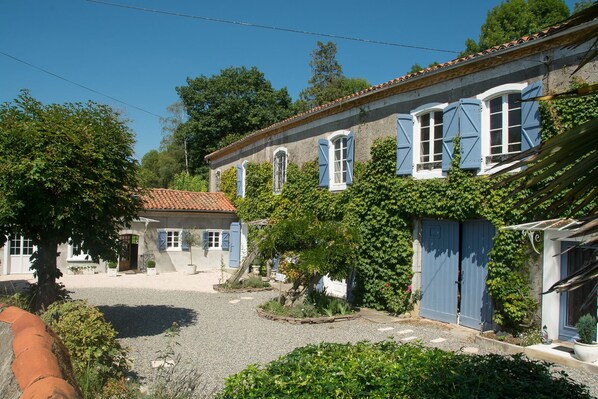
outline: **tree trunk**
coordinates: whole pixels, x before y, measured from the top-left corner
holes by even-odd
[[[58,244],[55,239],[41,240],[37,245],[38,249],[33,261],[33,268],[37,277],[37,284],[32,301],[32,307],[35,312],[39,312],[47,309],[49,305],[58,299],[58,292],[56,284],[56,280],[62,276],[61,271],[57,268]]]

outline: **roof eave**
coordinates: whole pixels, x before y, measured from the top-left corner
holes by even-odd
[[[590,29],[598,24],[598,19],[588,23],[565,29],[561,29],[542,37],[532,39],[523,43],[514,44],[509,47],[511,42],[495,47],[499,47],[488,54],[475,55],[463,60],[457,59],[445,62],[454,64],[446,65],[412,76],[406,75],[364,90],[364,93],[356,96],[343,98],[324,105],[315,112],[307,112],[302,115],[282,121],[248,135],[231,144],[205,156],[206,161],[211,161],[231,153],[251,143],[309,121],[318,119],[341,112],[367,102],[388,97],[403,92],[435,84],[440,76],[449,75],[451,79],[471,73],[469,69],[473,65],[479,65],[475,72],[482,71],[498,64],[494,60],[504,58],[500,63],[506,63],[515,54],[528,52],[529,47],[538,47],[537,51],[530,53],[531,54],[543,51],[546,44],[554,42],[550,47],[564,46],[572,42],[577,33]],[[465,71],[460,74],[453,73],[460,70]],[[430,84],[421,84],[429,80]],[[505,48],[499,48],[503,46],[509,46]]]

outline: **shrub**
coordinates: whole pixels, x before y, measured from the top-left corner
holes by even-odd
[[[586,344],[591,344],[595,341],[596,337],[597,329],[596,323],[597,323],[596,319],[590,314],[585,315],[580,317],[576,325],[576,328],[580,338],[580,342]]]
[[[73,366],[77,379],[82,388],[87,386],[102,387],[108,378],[121,378],[129,368],[127,357],[127,351],[123,349],[116,339],[117,333],[109,322],[105,320],[103,314],[95,307],[90,305],[85,301],[77,301],[57,302],[51,305],[41,317],[54,331],[61,339],[70,353]]]
[[[153,260],[148,260],[147,263],[147,268],[155,268],[156,266],[156,262]]]
[[[279,303],[278,299],[274,299],[259,306],[266,312],[274,315],[298,318],[312,318],[324,316],[346,315],[353,312],[351,308],[347,302],[341,299],[329,296],[322,292],[312,291],[305,299],[302,303],[296,303],[291,306],[285,306]]]
[[[569,380],[564,372],[552,373],[546,363],[528,360],[521,356],[504,357],[499,355],[473,356],[410,344],[397,344],[391,340],[375,343],[362,342],[355,344],[322,343],[299,348],[262,367],[251,365],[241,372],[227,378],[224,389],[217,395],[218,399],[239,398],[253,398],[306,397],[323,398],[327,397],[344,398],[366,397],[377,398],[527,398],[591,398],[586,388]]]

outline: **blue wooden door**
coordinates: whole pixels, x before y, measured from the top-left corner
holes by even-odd
[[[241,250],[241,226],[239,222],[234,222],[230,224],[229,247],[229,267],[234,268],[238,268],[240,264]]]
[[[488,264],[488,254],[492,247],[495,230],[493,225],[485,220],[463,221],[461,236],[461,276],[460,317],[459,324],[472,328],[485,330],[491,327],[492,317],[492,305],[486,283]]]
[[[451,323],[457,323],[458,291],[459,243],[459,222],[449,221],[423,220],[422,242],[423,246],[422,255],[422,297],[420,307],[420,316],[431,319]]]

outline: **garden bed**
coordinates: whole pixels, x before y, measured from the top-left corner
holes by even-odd
[[[353,320],[359,317],[359,315],[355,313],[351,314],[329,316],[311,317],[306,317],[302,318],[286,316],[271,314],[260,308],[257,308],[257,312],[259,316],[270,320],[292,324],[319,324],[336,322],[340,321],[344,321]]]
[[[246,293],[266,291],[271,291],[274,289],[272,286],[268,287],[263,287],[259,288],[249,287],[231,288],[226,286],[222,284],[215,284],[214,286],[213,284],[213,289],[218,292],[227,293]]]

